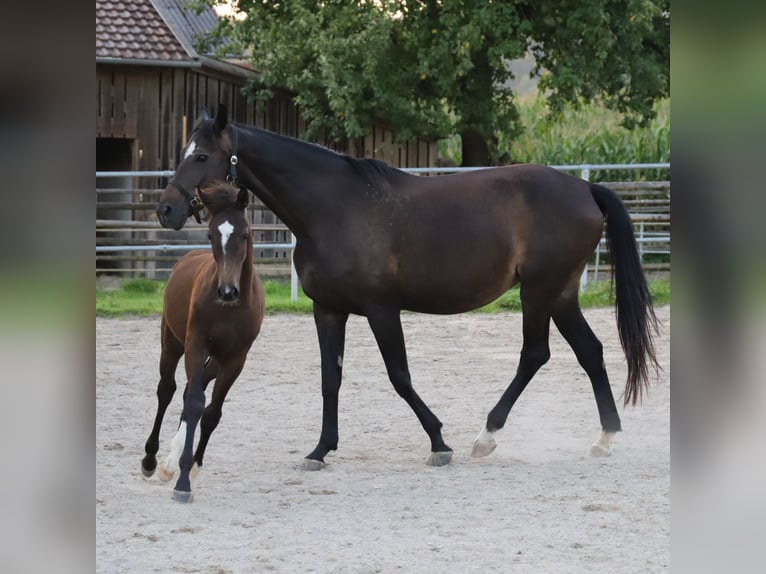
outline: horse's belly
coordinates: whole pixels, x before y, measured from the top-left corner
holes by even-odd
[[[483,270],[465,269],[455,263],[448,269],[433,268],[431,274],[426,276],[418,276],[416,280],[408,281],[402,297],[402,308],[413,311],[438,314],[453,314],[472,310],[492,302],[513,286],[518,280],[513,262],[508,260]]]

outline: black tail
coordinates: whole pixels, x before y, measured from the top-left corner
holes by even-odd
[[[643,273],[630,217],[624,205],[618,196],[608,188],[595,184],[591,184],[591,193],[606,219],[606,235],[616,290],[616,302],[617,324],[620,340],[627,359],[628,375],[624,397],[624,404],[635,404],[642,396],[644,388],[648,388],[648,373],[650,364],[659,371],[659,365],[656,359],[652,336],[652,331],[656,332],[658,324],[645,277]]]

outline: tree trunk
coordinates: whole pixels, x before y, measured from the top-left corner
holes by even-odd
[[[473,130],[467,129],[461,133],[462,167],[468,167],[487,166],[491,164],[489,145],[485,137]]]

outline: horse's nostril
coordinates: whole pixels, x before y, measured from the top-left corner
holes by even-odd
[[[231,286],[220,286],[217,291],[219,298],[224,301],[234,301],[238,299],[238,288]]]

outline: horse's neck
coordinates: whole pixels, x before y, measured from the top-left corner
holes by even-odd
[[[297,235],[307,232],[325,209],[337,209],[337,198],[327,195],[344,193],[343,186],[334,185],[334,190],[326,187],[329,178],[324,175],[332,173],[334,177],[341,175],[344,168],[343,156],[327,150],[316,149],[310,144],[254,128],[249,129],[240,127],[238,156],[244,183]]]

